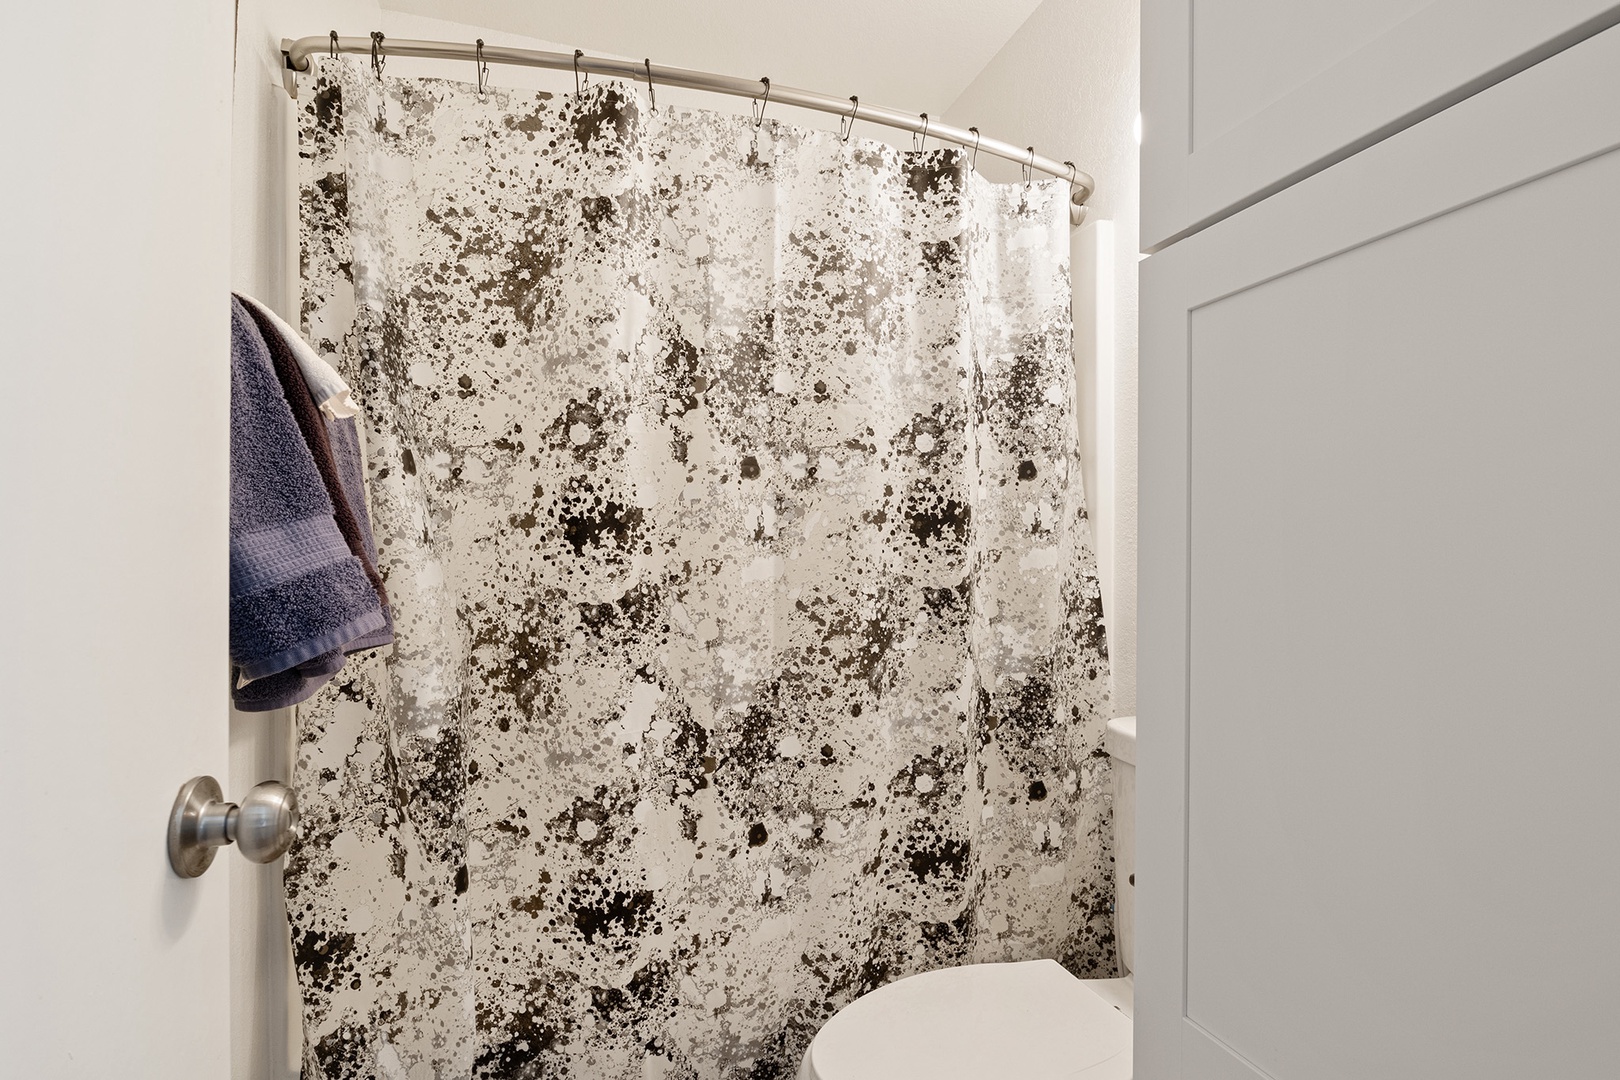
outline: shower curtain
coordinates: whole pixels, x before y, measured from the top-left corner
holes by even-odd
[[[1107,762],[1099,750],[1110,682],[1075,440],[1065,183],[990,185],[954,150],[914,151],[716,112],[650,109],[644,89],[598,82],[566,97],[388,76],[328,61],[301,103],[303,315],[313,343],[339,364],[365,406],[369,495],[397,628],[394,650],[359,660],[300,712],[297,786],[307,831],[288,864],[287,895],[304,1010],[306,1077],[789,1078],[818,1026],[857,995],[908,973],[959,963],[1055,957],[1081,976],[1114,974]]]

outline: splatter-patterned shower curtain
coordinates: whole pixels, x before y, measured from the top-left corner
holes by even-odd
[[[300,713],[297,782],[308,825],[286,878],[311,1078],[788,1078],[817,1027],[857,995],[910,972],[967,962],[1055,957],[1082,975],[1114,973],[1107,766],[1099,747],[1110,682],[1075,442],[1065,184],[990,185],[954,150],[902,153],[882,144],[712,112],[648,108],[645,90],[608,82],[566,97],[388,76],[328,62],[301,101],[303,314],[315,345],[336,357],[366,407],[370,498],[398,631],[396,649],[360,660]]]

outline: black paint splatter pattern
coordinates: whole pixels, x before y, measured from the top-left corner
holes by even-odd
[[[309,825],[287,875],[310,1078],[788,1079],[817,1027],[856,995],[914,971],[967,962],[1055,957],[1083,976],[1114,973],[1106,764],[1099,751],[1110,681],[1075,446],[1065,187],[987,184],[952,150],[917,154],[766,122],[756,146],[746,117],[649,109],[642,91],[607,82],[566,98],[388,77],[327,63],[302,109],[303,315],[313,341],[339,364],[366,404],[370,498],[397,622],[397,648],[364,661],[301,711],[297,784]]]

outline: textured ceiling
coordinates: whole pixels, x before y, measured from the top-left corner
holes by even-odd
[[[635,57],[648,56],[655,62],[747,77],[769,76],[773,82],[845,96],[858,93],[867,103],[942,114],[1039,4],[1040,0],[666,0],[571,0],[561,3],[538,0],[382,0],[388,9],[515,33],[599,53]]]

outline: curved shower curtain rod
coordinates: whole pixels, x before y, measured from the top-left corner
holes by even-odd
[[[1036,154],[1033,147],[1023,148],[929,119],[926,114],[915,115],[820,93],[776,85],[766,79],[752,80],[642,62],[587,56],[582,53],[549,52],[488,45],[369,37],[340,37],[333,34],[282,40],[289,93],[296,97],[295,73],[309,71],[310,57],[325,52],[378,56],[465,60],[476,64],[493,63],[587,73],[758,99],[765,93],[770,103],[785,104],[897,128],[1018,163],[1028,172],[1039,172],[1071,181],[1070,224],[1079,225],[1086,215],[1086,203],[1096,188],[1093,178],[1073,165]]]

